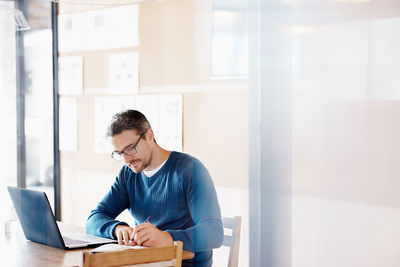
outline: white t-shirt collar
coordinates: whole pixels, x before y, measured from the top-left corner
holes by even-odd
[[[168,159],[164,161],[161,165],[154,169],[149,171],[143,170],[144,175],[148,178],[152,177],[154,175],[161,169]]]

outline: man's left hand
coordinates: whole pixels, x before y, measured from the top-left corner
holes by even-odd
[[[150,223],[148,222],[141,224],[136,226],[136,227],[133,233],[134,239],[139,246],[154,247],[164,246],[168,246],[173,245],[173,239],[171,235],[167,232],[163,231],[160,230]]]

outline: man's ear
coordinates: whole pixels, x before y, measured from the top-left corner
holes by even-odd
[[[153,128],[149,128],[147,134],[146,133],[146,138],[149,138],[149,140],[154,140],[154,133],[152,129]]]

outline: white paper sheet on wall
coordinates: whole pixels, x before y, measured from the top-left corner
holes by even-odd
[[[94,149],[96,153],[111,153],[113,150],[110,140],[106,135],[107,129],[111,121],[112,116],[121,111],[128,109],[135,109],[135,96],[127,96],[125,97],[96,97],[94,106],[95,118]]]
[[[59,126],[59,138],[60,140],[59,149],[65,151],[78,151],[78,133],[77,110],[77,100],[74,98],[60,98],[59,103],[59,117],[60,121]]]
[[[108,86],[110,93],[115,94],[134,94],[138,93],[139,85],[139,57],[138,53],[122,53],[120,54],[111,54],[109,57]]]
[[[58,25],[59,51],[62,52],[75,51],[80,50],[84,50],[84,44],[86,43],[85,36],[85,17],[78,13],[76,14],[69,14],[59,15],[58,19],[59,21]]]
[[[83,57],[79,56],[69,57],[59,57],[59,95],[81,95],[83,90]]]
[[[96,153],[111,153],[113,150],[110,139],[106,137],[106,132],[111,120],[112,116],[121,111],[128,109],[137,109],[145,115],[149,121],[154,132],[157,143],[162,147],[169,150],[182,151],[182,94],[162,94],[160,95],[142,95],[122,97],[113,96],[109,97],[95,97],[95,142],[94,149]]]
[[[160,94],[159,97],[159,139],[158,144],[162,147],[169,150],[182,151],[182,94]]]
[[[85,15],[84,20],[85,20],[84,27],[85,34],[84,39],[82,44],[86,50],[95,50],[108,49],[109,47],[110,18],[108,9],[101,9],[103,10],[98,10],[86,12],[84,14],[80,14],[80,16]]]
[[[139,18],[138,5],[129,5],[109,9],[109,28],[110,26],[109,35],[109,49],[115,48],[135,46],[139,46]]]
[[[124,6],[85,12],[59,15],[59,24],[58,28],[59,34],[59,52],[65,52],[87,50],[96,50],[117,48],[138,46],[139,42],[139,14],[137,5],[128,5]]]
[[[158,95],[137,95],[136,98],[136,109],[144,114],[148,120],[154,133],[157,143],[158,141],[159,136],[158,127],[159,121],[158,108]]]

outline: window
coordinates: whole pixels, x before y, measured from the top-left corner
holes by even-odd
[[[12,212],[12,206],[6,188],[7,185],[16,185],[17,179],[17,161],[16,146],[17,148],[16,131],[17,124],[16,121],[17,116],[16,113],[16,44],[15,35],[14,12],[14,2],[1,2],[0,5],[0,120],[2,124],[2,130],[0,136],[0,146],[2,149],[2,153],[0,153],[0,183],[0,204],[2,212],[0,216],[0,224],[1,226],[9,219]]]
[[[52,42],[51,19],[51,7],[50,2],[30,1],[27,16],[31,29],[24,34],[24,61],[25,71],[20,78],[25,80],[25,133],[26,155],[26,187],[31,188],[38,189],[47,193],[51,206],[54,202],[53,175],[53,86],[52,63]]]
[[[222,77],[247,77],[248,70],[247,31],[247,1],[239,0],[234,1],[220,0],[214,0],[213,11],[213,23],[212,46],[212,71],[211,76],[215,78]]]

